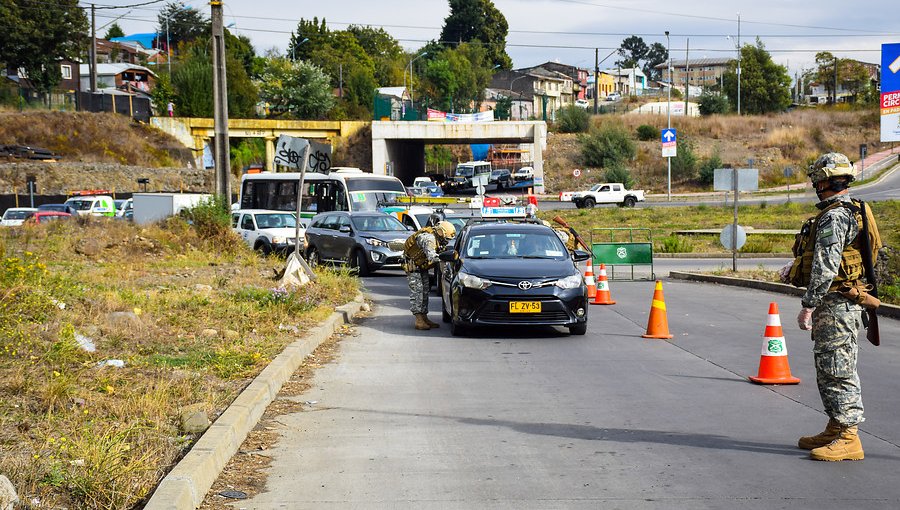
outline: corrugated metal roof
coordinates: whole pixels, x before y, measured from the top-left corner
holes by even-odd
[[[681,60],[672,60],[672,66],[681,68],[685,67],[686,63],[689,63],[690,67],[716,66],[726,65],[736,59],[727,57],[721,57],[717,58],[708,58]],[[666,63],[664,62],[653,67],[656,69],[666,69]]]

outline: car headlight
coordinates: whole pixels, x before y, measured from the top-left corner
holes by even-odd
[[[373,238],[365,238],[366,242],[371,245],[378,247],[387,247],[388,245],[387,243],[379,239]]]
[[[460,284],[465,287],[470,288],[482,290],[490,286],[491,282],[489,281],[470,274],[462,272],[458,272],[458,276]]]
[[[554,285],[562,289],[572,289],[577,288],[581,286],[583,282],[583,277],[579,274],[573,274],[573,275],[557,280]]]
[[[286,238],[282,236],[273,236],[272,239],[272,243],[275,244],[285,244],[286,242]]]

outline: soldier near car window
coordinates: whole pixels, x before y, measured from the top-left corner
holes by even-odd
[[[857,365],[859,328],[863,323],[862,309],[877,307],[879,300],[870,294],[875,277],[864,269],[864,260],[873,261],[882,243],[873,217],[865,203],[849,198],[848,189],[856,174],[854,166],[844,154],[830,153],[820,156],[809,168],[808,173],[820,201],[816,206],[821,212],[804,223],[793,247],[794,261],[781,270],[782,280],[807,289],[801,301],[803,307],[797,319],[800,329],[811,331],[818,389],[829,421],[824,431],[816,435],[801,437],[797,446],[811,451],[811,459],[828,461],[863,460],[864,454],[858,434],[858,426],[864,419]]]
[[[403,267],[407,274],[410,291],[410,309],[415,318],[415,330],[427,330],[439,327],[439,324],[428,319],[428,302],[430,286],[429,273],[431,268],[438,263],[438,252],[446,247],[456,234],[455,227],[448,221],[439,221],[435,226],[422,228],[408,238],[404,245],[404,258]]]

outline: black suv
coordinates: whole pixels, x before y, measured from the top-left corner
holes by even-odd
[[[392,241],[404,241],[413,233],[412,229],[404,225],[395,217],[382,212],[354,212],[335,211],[318,214],[314,217],[306,231],[307,260],[314,266],[325,262],[349,265],[358,270],[360,276],[365,276],[387,265],[400,265],[403,250],[393,250],[387,244]]]
[[[511,181],[511,171],[508,169],[496,169],[491,172],[489,179],[489,184],[495,184],[497,190],[510,187]]]
[[[583,276],[575,264],[591,257],[587,251],[577,251],[571,255],[551,227],[535,223],[471,223],[458,234],[454,248],[441,253],[441,290],[443,320],[450,323],[452,335],[462,334],[465,328],[480,325],[543,325],[566,326],[572,335],[584,335],[587,329],[588,299]]]

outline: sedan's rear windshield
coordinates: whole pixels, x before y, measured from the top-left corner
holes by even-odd
[[[6,211],[3,216],[4,219],[13,220],[18,220],[25,219],[29,217],[35,213],[32,211]]]
[[[471,235],[467,238],[463,256],[477,258],[563,258],[568,255],[565,247],[557,236],[551,231],[546,232],[494,232]]]

